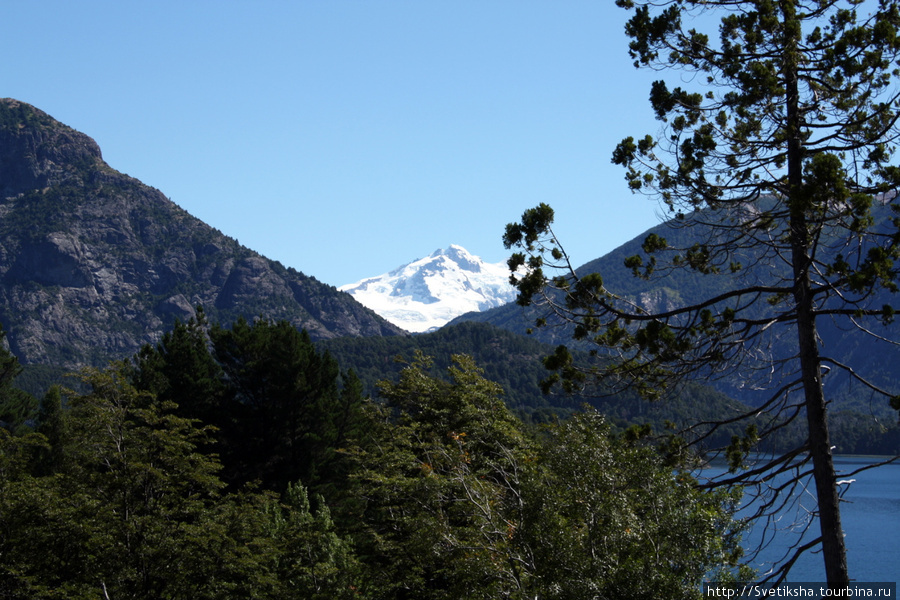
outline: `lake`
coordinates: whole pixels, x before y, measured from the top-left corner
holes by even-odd
[[[852,580],[860,582],[898,582],[900,578],[900,464],[895,463],[859,473],[853,476],[854,481],[844,495],[841,507],[842,522],[846,537],[849,573]],[[823,582],[825,578],[821,554],[807,552],[794,565],[788,578],[788,582]],[[797,539],[786,527],[796,514],[792,512],[784,516],[776,543],[772,544],[759,555],[756,565],[760,573],[766,572],[773,560],[780,559],[788,547],[790,539]],[[884,458],[857,456],[835,456],[835,466],[838,473],[847,473],[864,466],[876,463]],[[800,498],[800,503],[809,509],[815,506],[814,497]],[[806,539],[811,540],[818,536],[818,523],[813,523]],[[755,528],[748,535],[748,545],[758,539],[759,531]]]

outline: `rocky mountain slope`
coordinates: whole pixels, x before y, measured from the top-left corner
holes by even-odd
[[[423,332],[437,329],[459,315],[472,311],[481,311],[504,305],[514,299],[516,292],[508,282],[509,274],[505,263],[494,264],[486,263],[460,246],[452,245],[447,248],[437,250],[427,257],[416,260],[382,275],[365,279],[359,282],[342,286],[338,289],[349,293],[360,302],[396,325],[411,332]]]
[[[334,337],[395,335],[404,333],[338,290],[248,249],[184,211],[157,190],[112,169],[102,159],[100,148],[91,138],[64,125],[34,107],[10,98],[0,100],[0,322],[6,331],[10,348],[24,364],[50,364],[73,368],[132,355],[142,344],[157,340],[176,318],[188,319],[201,304],[210,319],[228,324],[239,316],[285,319],[320,340]]]

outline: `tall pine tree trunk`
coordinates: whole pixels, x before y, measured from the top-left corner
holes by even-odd
[[[843,587],[849,584],[846,554],[828,427],[827,412],[822,382],[821,367],[809,270],[811,262],[809,224],[806,217],[807,203],[803,189],[803,166],[802,115],[800,111],[798,74],[799,69],[797,48],[801,34],[799,22],[796,17],[795,0],[781,0],[784,19],[784,75],[786,86],[788,153],[787,159],[790,202],[790,231],[801,379],[804,392],[808,426],[809,451],[812,459],[826,577],[830,587]]]
[[[826,578],[831,587],[845,587],[849,582],[846,554],[831,446],[829,437],[827,411],[822,381],[820,359],[808,268],[809,256],[804,245],[795,241],[793,245],[794,277],[801,380],[804,392],[808,429],[809,450],[812,460]],[[806,229],[805,219],[799,217],[796,222],[792,217],[792,240],[796,240]]]

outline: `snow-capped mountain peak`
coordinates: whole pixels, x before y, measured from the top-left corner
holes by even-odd
[[[505,263],[486,263],[460,246],[455,244],[443,249],[439,249],[428,256],[401,266],[383,275],[364,279],[356,283],[340,286],[340,290],[350,293],[358,301],[394,324],[413,332],[423,332],[439,328],[457,316],[468,312],[485,310],[507,303],[515,298],[516,292],[508,281],[509,275]]]

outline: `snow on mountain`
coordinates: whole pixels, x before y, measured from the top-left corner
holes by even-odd
[[[439,328],[454,318],[467,312],[487,310],[515,299],[516,291],[509,283],[509,272],[505,263],[486,263],[460,246],[452,245],[445,249],[439,249],[427,257],[411,262],[385,274],[342,286],[337,289],[350,293],[355,299],[395,325],[412,332],[425,332]]]

